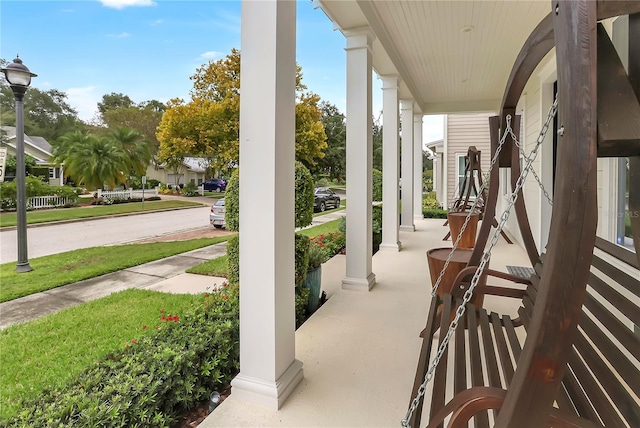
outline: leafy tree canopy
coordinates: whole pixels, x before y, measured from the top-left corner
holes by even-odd
[[[24,129],[26,134],[32,136],[40,136],[51,142],[69,132],[84,129],[84,125],[77,115],[77,111],[68,104],[66,93],[56,89],[42,90],[32,86],[27,91],[24,98]],[[16,122],[15,109],[15,101],[13,93],[8,83],[4,78],[0,78],[0,124],[4,126],[15,126]],[[0,58],[0,67],[6,67],[7,61]]]
[[[310,168],[313,173],[321,173],[328,174],[332,179],[345,178],[346,166],[346,124],[345,115],[339,111],[335,105],[327,102],[320,103],[321,119],[327,138],[327,146],[324,157],[318,161],[314,167]]]
[[[239,162],[240,51],[234,48],[227,57],[201,66],[191,78],[193,85],[191,92],[191,100],[187,102],[176,98],[170,102],[158,130],[157,136],[160,143],[159,157],[162,162],[172,157],[199,156],[209,159],[214,169],[225,170]],[[296,142],[296,157],[306,165],[314,165],[318,159],[323,158],[326,145],[326,136],[321,120],[322,113],[319,107],[320,97],[314,93],[308,92],[302,82],[301,67],[297,68]]]

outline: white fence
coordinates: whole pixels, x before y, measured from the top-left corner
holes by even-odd
[[[27,200],[27,206],[32,209],[53,208],[62,206],[73,203],[69,198],[56,196],[36,196],[34,197],[29,197]]]
[[[142,199],[144,194],[145,198],[149,197],[158,196],[158,189],[157,187],[153,189],[137,190],[130,189],[126,190],[108,191],[97,190],[97,197],[118,199],[123,200],[136,198],[138,199]]]

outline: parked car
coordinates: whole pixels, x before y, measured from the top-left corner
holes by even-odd
[[[223,198],[218,200],[215,204],[212,205],[210,213],[210,224],[216,228],[220,229],[221,228],[226,227],[225,216],[225,199]]]
[[[220,192],[225,191],[227,183],[224,179],[218,178],[214,178],[206,180],[202,184],[203,186],[205,191],[215,191]]]
[[[340,207],[340,197],[334,192],[330,188],[324,187],[317,187],[314,191],[314,211],[324,212],[328,207],[335,208]]]

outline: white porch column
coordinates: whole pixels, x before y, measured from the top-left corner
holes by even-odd
[[[407,231],[415,231],[415,227],[413,219],[414,213],[414,195],[413,191],[414,179],[414,124],[414,105],[413,100],[401,100],[402,141],[401,162],[401,198],[402,204],[400,230]]]
[[[240,112],[240,159],[241,163],[240,186],[240,276],[241,282],[240,305],[240,373],[232,382],[234,398],[275,409],[279,408],[303,376],[302,363],[295,358],[294,255],[294,194],[295,78],[296,2],[270,0],[266,1],[246,1],[242,2],[241,58],[242,76]]]
[[[382,241],[379,249],[389,249],[398,251],[402,248],[399,239],[399,122],[398,76],[381,76],[383,96],[383,186]]]
[[[413,187],[414,195],[414,219],[423,219],[422,208],[422,201],[423,177],[422,175],[423,161],[422,150],[423,152],[422,129],[422,121],[423,117],[422,113],[414,113],[414,183]]]
[[[372,45],[374,37],[368,28],[346,32],[347,78],[347,103],[346,114],[347,120],[346,143],[347,212],[346,239],[347,244],[346,275],[342,282],[342,287],[347,289],[370,290],[375,283],[375,276],[372,272],[372,72]]]

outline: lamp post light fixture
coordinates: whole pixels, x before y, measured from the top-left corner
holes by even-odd
[[[17,56],[13,61],[4,68],[2,70],[13,92],[15,100],[16,120],[16,152],[17,210],[17,232],[18,260],[16,266],[16,273],[28,272],[32,270],[28,260],[27,241],[26,214],[26,187],[25,180],[26,176],[25,165],[24,138],[24,111],[23,102],[24,96],[31,82],[31,78],[37,76],[33,73],[23,64],[21,59]]]

